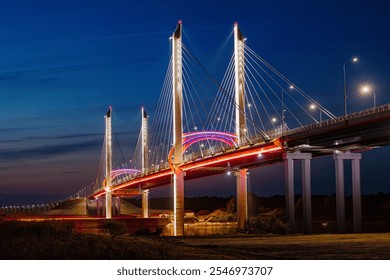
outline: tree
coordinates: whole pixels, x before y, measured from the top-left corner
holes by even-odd
[[[227,213],[232,214],[236,212],[236,202],[234,197],[231,197],[226,204],[226,209]]]
[[[125,223],[120,222],[116,221],[106,221],[103,226],[105,232],[111,235],[113,239],[117,236],[120,235],[124,234],[127,232],[127,228]]]

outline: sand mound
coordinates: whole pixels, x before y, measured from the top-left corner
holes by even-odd
[[[46,215],[87,215],[86,202],[87,200],[84,198],[80,199],[72,199],[64,201],[54,208],[44,213]]]

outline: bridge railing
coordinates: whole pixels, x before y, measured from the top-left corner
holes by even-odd
[[[62,201],[63,200],[61,200],[53,202],[40,204],[20,205],[16,205],[4,206],[0,207],[0,213],[8,215],[9,214],[15,214],[22,213],[27,214],[25,213],[37,214],[45,212],[50,210],[59,205]]]
[[[332,119],[325,120],[320,122],[305,126],[293,129],[287,130],[283,133],[283,137],[288,135],[306,131],[318,128],[339,124],[343,122],[352,120],[360,118],[366,116],[373,115],[377,113],[388,111],[390,111],[390,103],[383,105],[379,106],[352,113],[345,116],[342,116]]]

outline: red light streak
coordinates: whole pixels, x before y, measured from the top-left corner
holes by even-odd
[[[260,147],[254,150],[244,151],[242,152],[238,155],[234,154],[222,156],[222,157],[207,159],[207,160],[196,163],[191,163],[186,165],[182,167],[182,170],[187,171],[201,167],[202,167],[231,160],[243,158],[249,156],[258,155],[256,154],[262,153],[262,154],[275,151],[282,150],[282,149],[283,148],[272,145],[272,148],[268,148]]]
[[[223,154],[212,158],[203,159],[196,162],[185,163],[178,167],[184,171],[189,171],[194,170],[198,168],[216,164],[229,161],[243,158],[258,155],[259,153],[264,154],[279,151],[283,151],[283,149],[278,141],[273,141],[275,142],[265,145],[256,147],[244,148],[242,151],[238,150],[233,151],[227,154]],[[166,176],[170,176],[174,173],[172,169],[168,169],[154,174],[144,176],[125,183],[121,185],[112,188],[112,192],[127,188],[159,178]],[[105,191],[101,191],[101,192],[93,196],[96,198],[105,195]]]

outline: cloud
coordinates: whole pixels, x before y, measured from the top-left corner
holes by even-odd
[[[23,138],[26,140],[50,140],[57,139],[55,140],[68,139],[80,138],[97,137],[102,138],[104,135],[101,133],[83,133],[79,134],[69,134],[65,135],[49,136],[34,136]]]
[[[0,75],[0,81],[17,80],[21,79],[26,80],[33,78],[35,79],[35,75],[48,75],[79,71],[83,71],[93,69],[103,68],[109,66],[124,63],[145,62],[162,60],[162,58],[149,57],[147,58],[133,58],[118,60],[94,63],[90,63],[74,65],[58,66],[42,68],[28,69],[15,71],[1,72]]]
[[[17,143],[22,141],[18,140],[0,140],[0,143],[6,143],[4,144],[9,143]]]
[[[0,135],[5,135],[14,132],[19,132],[23,130],[37,130],[49,128],[57,128],[58,126],[47,125],[45,126],[24,126],[16,127],[4,128],[0,128]],[[31,119],[27,118],[24,118],[26,119],[19,119],[13,121],[16,122],[14,121],[24,122]]]
[[[34,148],[23,149],[17,150],[4,150],[0,151],[0,161],[7,161],[27,159],[40,159],[53,157],[62,155],[88,151],[97,150],[101,147],[102,141],[100,140],[90,140],[77,143],[56,145],[46,145]]]

